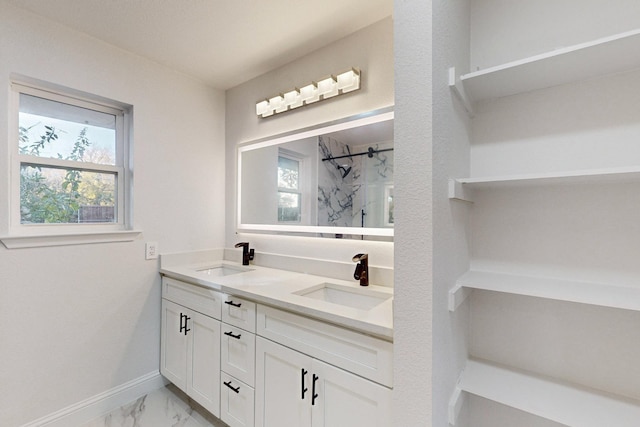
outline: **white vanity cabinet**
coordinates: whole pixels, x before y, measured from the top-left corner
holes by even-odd
[[[259,305],[256,347],[256,400],[255,427],[388,427],[391,423],[391,389],[375,382],[371,378],[386,382],[391,387],[391,370],[392,344],[390,343],[290,313]],[[368,378],[363,378],[344,369],[359,370],[358,374]],[[361,364],[360,369],[356,368],[357,363]]]
[[[216,416],[220,416],[220,321],[211,316],[216,314],[220,317],[221,296],[217,292],[164,277],[163,282],[161,341],[161,373],[169,380],[209,411]]]
[[[175,279],[165,275],[162,279],[161,373],[206,409],[231,427],[387,427],[391,425],[392,343],[345,328],[261,304],[226,292],[234,292],[232,287],[222,287],[220,291]]]

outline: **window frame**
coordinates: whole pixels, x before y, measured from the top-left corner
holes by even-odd
[[[128,105],[69,89],[12,80],[9,96],[9,126],[8,145],[10,166],[8,175],[9,199],[6,215],[9,223],[4,226],[6,235],[0,239],[7,248],[20,247],[31,247],[133,240],[139,232],[132,230],[131,198],[132,194],[131,167],[131,143],[130,136],[132,107]],[[19,108],[20,94],[30,95],[91,110],[112,114],[116,117],[116,129],[115,165],[109,165],[20,154],[18,141],[19,131]],[[115,175],[116,194],[115,221],[110,223],[21,224],[20,211],[20,168],[27,165],[58,168],[64,170],[72,169],[82,171],[103,173]]]
[[[298,185],[297,189],[293,189],[277,186],[276,192],[278,201],[281,193],[297,194],[299,198],[298,200],[299,204],[300,214],[298,221],[282,221],[277,218],[277,224],[288,224],[301,223],[308,213],[307,204],[309,196],[308,192],[305,191],[306,187],[305,165],[307,161],[305,156],[300,153],[290,150],[282,148],[278,148],[278,165],[277,169],[279,169],[279,158],[282,157],[294,161],[298,163]],[[278,218],[278,212],[275,217]]]

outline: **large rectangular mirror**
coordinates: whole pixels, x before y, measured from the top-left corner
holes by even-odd
[[[393,111],[389,109],[357,116],[308,129],[243,144],[238,147],[238,231],[247,231],[312,234],[324,237],[392,240],[394,219],[393,206]]]

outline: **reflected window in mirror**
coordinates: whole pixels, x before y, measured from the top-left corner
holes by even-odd
[[[303,196],[301,190],[301,157],[287,150],[279,149],[277,176],[278,182],[278,222],[283,223],[300,223],[302,215],[302,200]]]

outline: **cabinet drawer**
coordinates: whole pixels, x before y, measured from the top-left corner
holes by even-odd
[[[194,310],[201,313],[217,319],[221,319],[222,303],[222,298],[223,294],[217,291],[166,277],[162,277],[162,297],[166,299]]]
[[[246,384],[221,371],[221,414],[220,418],[231,427],[254,427],[254,402],[255,398],[254,389]]]
[[[250,301],[230,295],[223,294],[222,315],[222,320],[226,323],[251,332],[255,333],[256,327],[256,304]]]
[[[221,337],[221,370],[231,375],[249,385],[254,387],[255,365],[255,334],[246,331],[222,322]]]
[[[269,307],[258,305],[257,314],[257,334],[308,355],[391,388],[393,384],[393,344],[389,342],[315,320]]]

